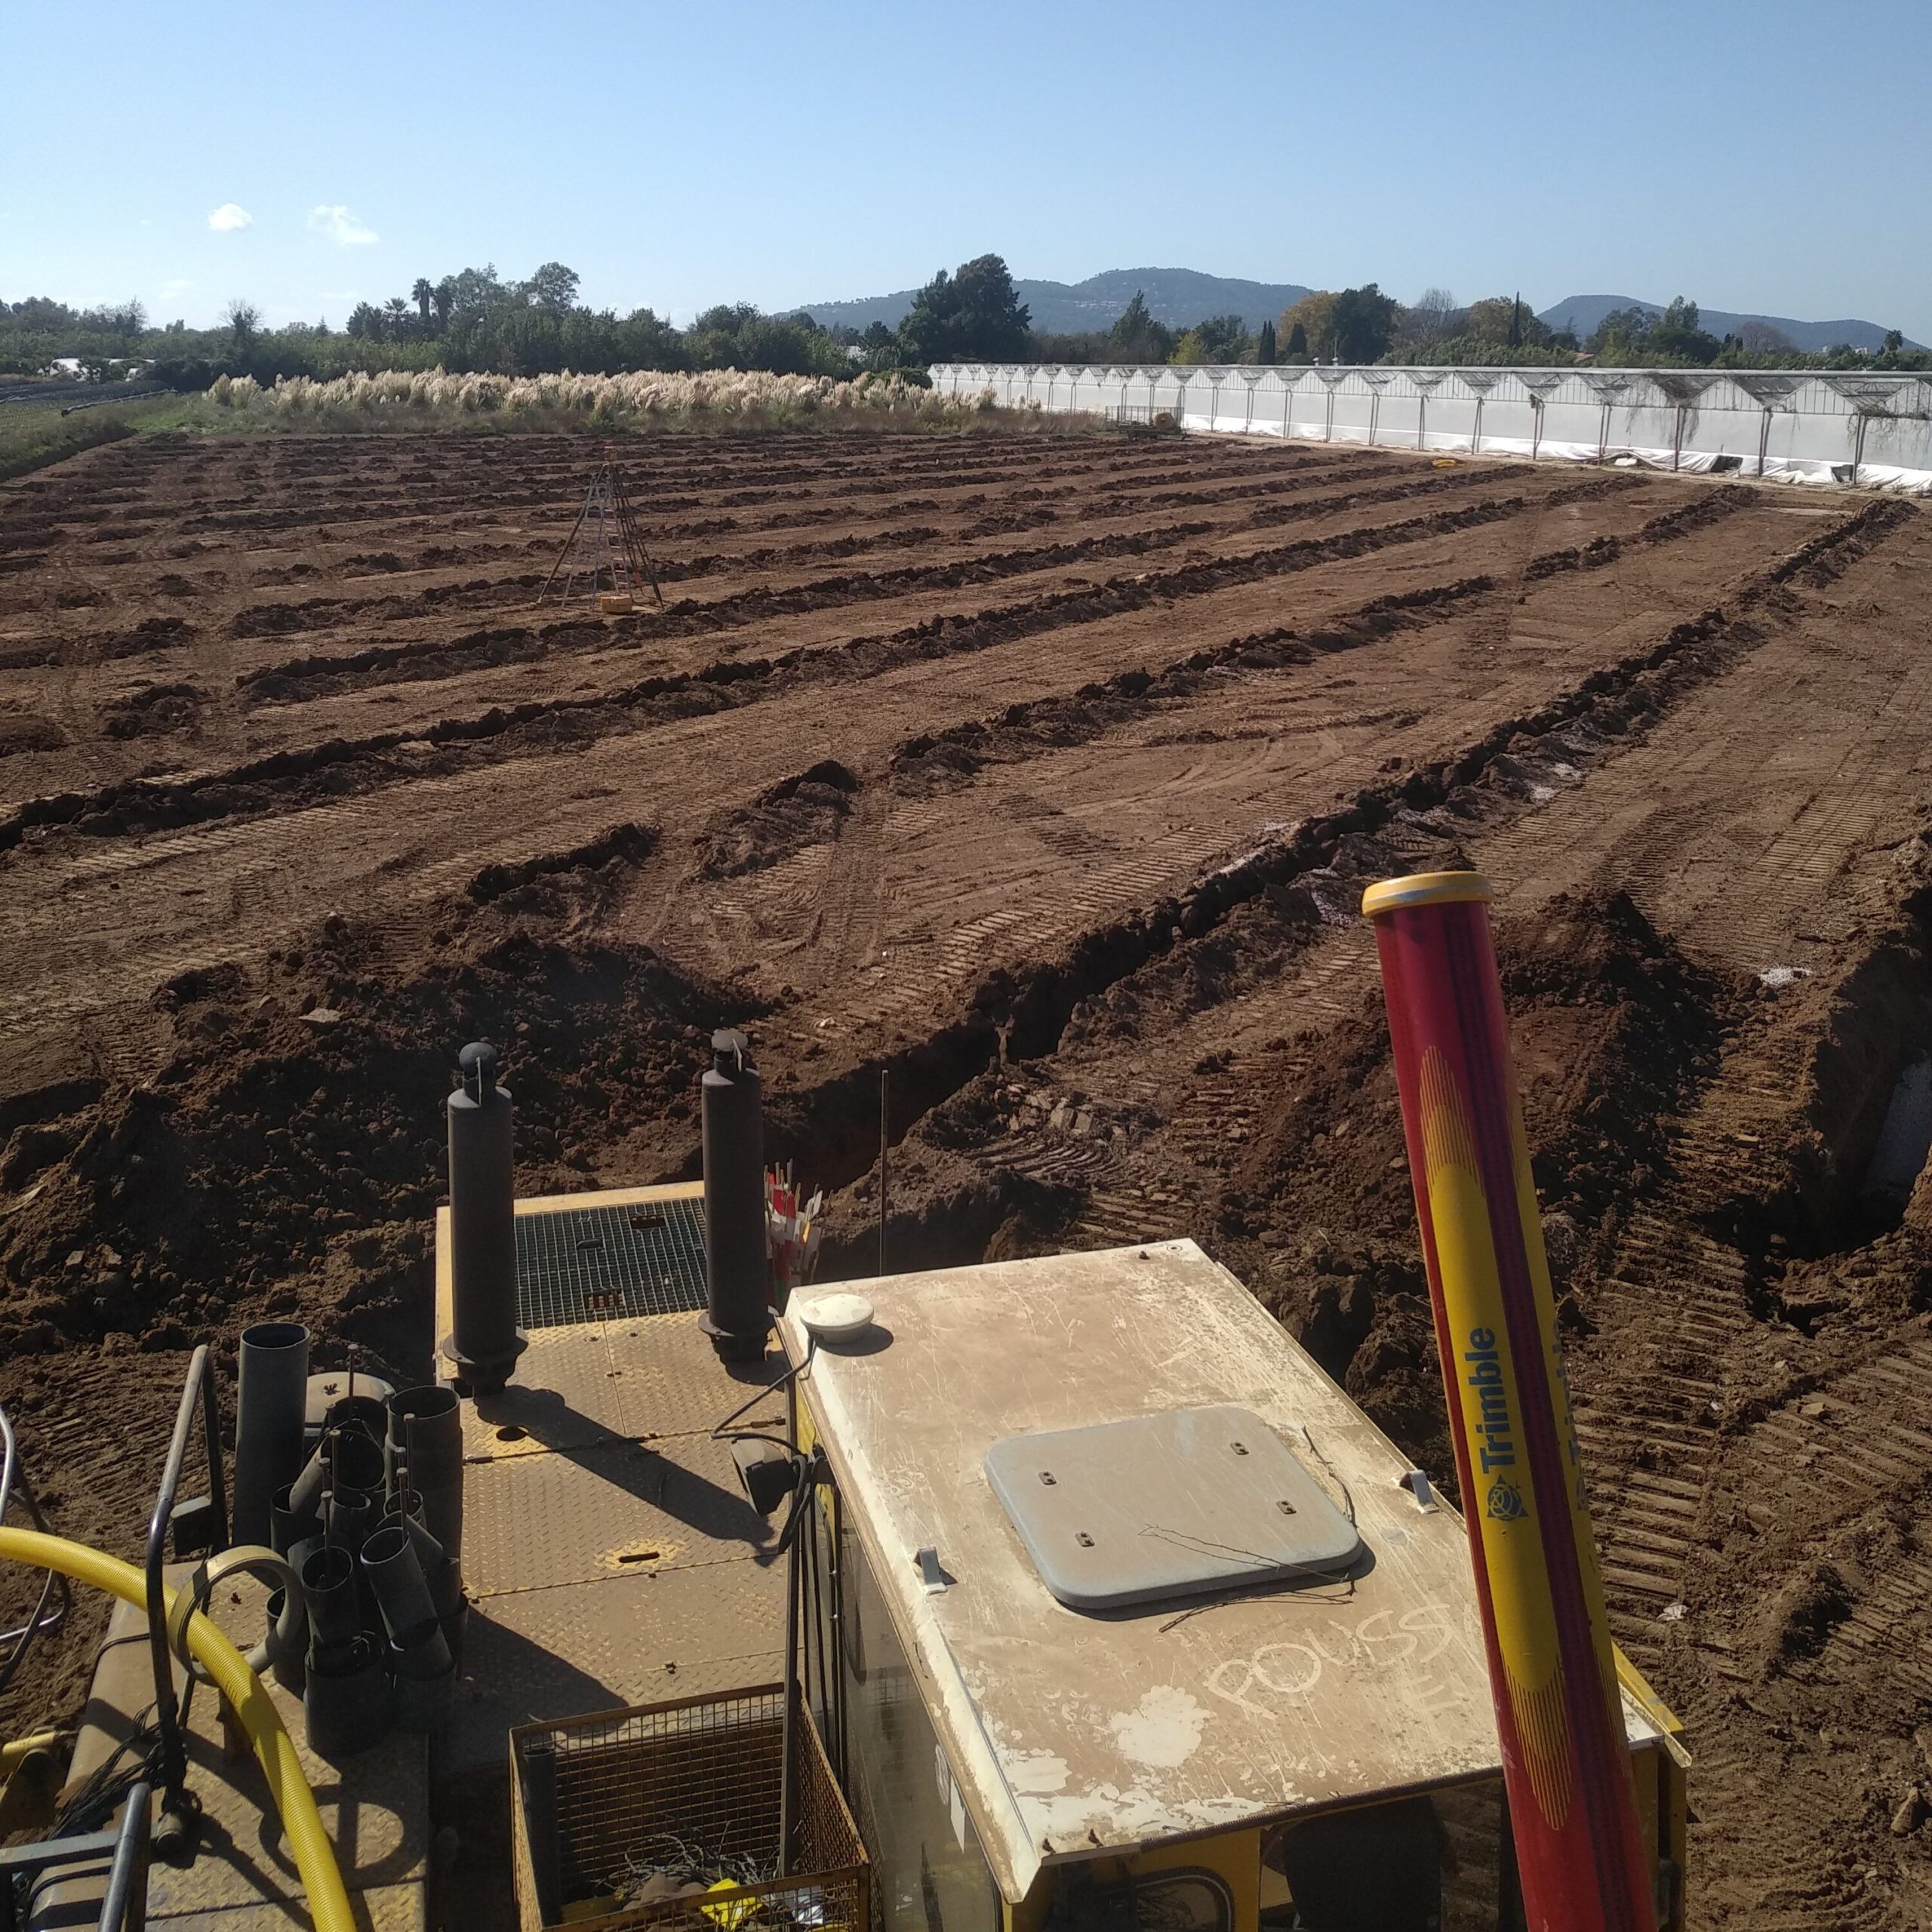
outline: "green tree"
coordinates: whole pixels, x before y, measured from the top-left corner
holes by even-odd
[[[456,317],[479,316],[505,304],[510,298],[512,291],[503,283],[492,263],[480,269],[469,267],[446,279],[450,314]]]
[[[1168,358],[1176,365],[1226,365],[1241,361],[1250,343],[1241,317],[1232,315],[1205,318],[1183,334]]]
[[[1273,320],[1264,320],[1257,337],[1255,361],[1258,365],[1272,365],[1276,361],[1276,331]]]
[[[987,254],[965,263],[951,276],[943,269],[919,291],[899,330],[906,360],[915,365],[964,358],[1000,361],[1019,360],[1025,353],[1030,318],[1027,306],[1020,303],[1007,264],[997,254]]]
[[[79,328],[129,343],[137,340],[147,329],[147,317],[143,305],[135,298],[122,303],[87,309],[78,318]]]
[[[1331,323],[1335,353],[1341,361],[1351,364],[1374,363],[1387,352],[1394,334],[1399,305],[1372,282],[1339,292],[1334,297]]]
[[[1639,304],[1612,312],[1604,315],[1588,340],[1588,349],[1599,362],[1615,366],[1641,361],[1648,352],[1648,337],[1654,320],[1650,311]]]
[[[576,272],[559,262],[549,262],[540,266],[523,286],[523,293],[534,306],[553,315],[565,314],[575,306],[580,279]]]
[[[1242,360],[1251,342],[1242,317],[1231,314],[1208,317],[1194,325],[1193,333],[1198,335],[1208,352],[1204,360],[1217,364],[1232,364]]]
[[[430,333],[431,312],[435,297],[434,288],[426,278],[418,277],[411,291],[411,298],[417,304],[423,332],[426,335]]]
[[[899,365],[900,341],[897,333],[881,321],[874,321],[859,337],[858,346],[862,351],[865,368],[875,372],[882,372]]]
[[[254,343],[260,330],[262,318],[258,307],[243,299],[237,298],[230,300],[223,312],[223,321],[230,337],[232,347],[238,352],[245,352]]]
[[[1314,291],[1282,313],[1278,326],[1288,338],[1291,356],[1298,353],[1305,358],[1320,358],[1334,354],[1334,309],[1337,297],[1332,291]],[[1294,345],[1298,337],[1301,345],[1298,351]]]
[[[1550,346],[1552,333],[1515,296],[1487,297],[1471,304],[1463,318],[1458,334],[1465,337],[1511,346],[1539,347]]]
[[[435,285],[431,296],[435,310],[437,333],[440,335],[447,330],[456,295],[456,283],[454,277],[445,275]]]
[[[1297,320],[1290,325],[1284,360],[1291,364],[1306,365],[1310,360],[1306,326],[1303,321]]]
[[[1896,328],[1886,330],[1882,339],[1881,352],[1887,354],[1897,354],[1903,349],[1903,339],[1902,331]]]
[[[1647,347],[1654,355],[1697,365],[1709,365],[1715,358],[1722,346],[1716,337],[1701,328],[1698,304],[1681,296],[1674,298],[1648,331]]]
[[[1150,315],[1142,291],[1137,290],[1132,300],[1107,333],[1106,346],[1108,355],[1123,362],[1143,365],[1166,362],[1175,349],[1174,332]]]

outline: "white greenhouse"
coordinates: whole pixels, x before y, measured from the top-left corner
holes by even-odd
[[[1587,368],[1002,365],[955,363],[934,366],[931,379],[941,393],[989,393],[998,404],[1146,421],[1166,414],[1185,429],[1467,454],[1479,453],[1635,463],[1660,468],[1932,494],[1932,374]]]

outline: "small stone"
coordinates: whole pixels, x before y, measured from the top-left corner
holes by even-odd
[[[338,1010],[325,1007],[317,1007],[299,1017],[304,1023],[318,1027],[331,1026],[340,1023],[343,1016]]]
[[[69,1252],[66,1257],[64,1265],[66,1270],[76,1271],[82,1268],[85,1263],[85,1250],[76,1250]]]
[[[1894,1836],[1908,1837],[1917,1830],[1925,1817],[1925,1804],[1921,1787],[1915,1783],[1909,1786],[1892,1816],[1890,1829]]]

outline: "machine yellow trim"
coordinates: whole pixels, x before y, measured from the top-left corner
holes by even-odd
[[[1426,872],[1380,881],[1364,891],[1361,909],[1364,916],[1371,918],[1390,911],[1426,904],[1461,902],[1491,903],[1494,895],[1487,880],[1472,871]]]
[[[1681,1769],[1689,1769],[1694,1759],[1681,1740],[1684,1728],[1682,1722],[1659,1696],[1618,1645],[1612,1647],[1618,1683],[1639,1706],[1659,1732],[1668,1752]]]

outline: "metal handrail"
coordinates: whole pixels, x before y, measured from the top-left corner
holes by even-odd
[[[35,1608],[25,1623],[0,1634],[0,1691],[11,1682],[34,1639],[60,1626],[71,1609],[72,1594],[69,1580],[59,1572],[50,1570]],[[17,1484],[35,1528],[45,1532],[48,1526],[20,1456],[13,1428],[3,1408],[0,1408],[0,1525],[4,1525]]]
[[[150,1788],[146,1783],[137,1783],[130,1789],[99,1922],[99,1932],[142,1932],[145,1924],[151,1829]]]
[[[17,1884],[22,1877],[38,1877],[62,1866],[94,1863],[112,1854],[98,1924],[99,1932],[141,1932],[145,1923],[151,1831],[151,1787],[137,1782],[128,1791],[120,1825],[115,1829],[0,1848],[0,1932],[23,1932],[32,1913],[22,1914]]]
[[[154,1675],[155,1721],[159,1736],[159,1774],[165,1814],[180,1811],[185,1804],[187,1762],[183,1735],[186,1707],[194,1686],[192,1675],[177,1700],[174,1686],[174,1663],[167,1637],[164,1574],[171,1528],[189,1437],[198,1404],[202,1413],[210,1497],[214,1516],[217,1549],[226,1548],[229,1534],[221,1448],[220,1407],[211,1352],[206,1343],[197,1347],[188,1370],[160,1488],[149,1528],[144,1564],[146,1607]]]

